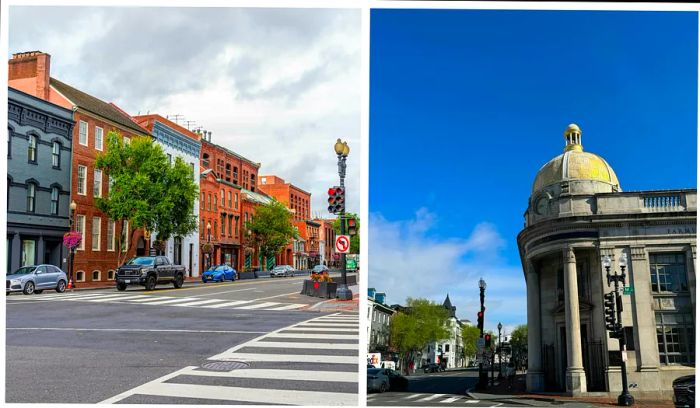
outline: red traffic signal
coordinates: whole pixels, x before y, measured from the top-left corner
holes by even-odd
[[[485,340],[485,344],[486,348],[490,348],[491,346],[491,335],[489,334],[485,334],[484,338]]]
[[[329,206],[328,209],[331,214],[336,214],[340,213],[344,211],[344,205],[345,191],[343,187],[335,186],[328,189],[328,202]]]
[[[356,221],[354,218],[348,218],[347,221],[347,229],[348,235],[352,236],[357,234],[357,230]]]

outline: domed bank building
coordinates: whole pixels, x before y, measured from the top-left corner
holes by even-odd
[[[625,192],[612,167],[601,156],[583,151],[580,127],[573,124],[566,128],[564,153],[546,163],[536,175],[525,215],[525,228],[518,234],[518,245],[527,285],[528,360],[527,389],[531,391],[558,391],[573,395],[586,393],[609,392],[612,397],[622,390],[619,343],[607,334],[602,295],[614,290],[614,284],[608,285],[604,261],[608,256],[611,260],[610,273],[621,272],[619,262],[626,258],[626,279],[622,318],[626,340],[627,377],[632,395],[641,398],[672,398],[672,380],[695,372],[695,285],[697,189],[679,189]]]

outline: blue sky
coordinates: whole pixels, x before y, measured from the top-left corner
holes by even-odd
[[[601,155],[615,170],[623,191],[697,187],[697,20],[696,12],[624,12],[465,10],[373,10],[371,14],[370,86],[369,285],[387,293],[390,303],[403,303],[406,296],[427,297],[441,302],[448,291],[460,317],[474,321],[478,305],[477,281],[481,275],[488,282],[486,326],[493,329],[499,320],[508,327],[526,322],[525,286],[515,238],[522,227],[534,176],[542,165],[564,150],[563,130],[573,121],[581,127],[584,150]]]

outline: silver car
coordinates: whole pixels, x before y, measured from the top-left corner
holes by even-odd
[[[367,392],[377,391],[382,393],[390,389],[390,381],[385,369],[381,368],[367,368]]]
[[[280,276],[284,277],[289,276],[294,276],[295,271],[294,270],[291,266],[287,265],[278,265],[273,268],[270,272],[270,277],[276,277]]]
[[[46,289],[53,289],[62,294],[66,289],[67,277],[65,273],[59,268],[53,265],[43,264],[22,267],[12,273],[8,273],[6,280],[6,294],[13,292],[22,292],[26,295],[42,293]]]

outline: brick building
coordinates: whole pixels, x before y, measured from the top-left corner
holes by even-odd
[[[206,182],[200,183],[200,202],[206,202],[207,209],[205,215],[206,223],[199,222],[204,228],[211,227],[211,237],[208,231],[199,238],[203,241],[210,240],[214,247],[210,260],[216,264],[226,263],[238,270],[243,270],[246,264],[243,249],[243,238],[242,231],[246,221],[243,215],[243,192],[256,193],[258,170],[260,165],[224,147],[211,142],[211,132],[205,131],[202,138],[202,146],[200,158],[202,177],[206,176]],[[250,214],[254,213],[253,204],[249,202]]]
[[[105,152],[107,134],[112,131],[117,131],[127,140],[139,136],[150,135],[119,108],[68,85],[50,76],[50,55],[39,51],[14,54],[9,61],[8,83],[10,87],[35,96],[73,111],[73,120],[75,124],[72,135],[71,184],[71,198],[77,205],[73,227],[83,234],[83,240],[76,252],[74,263],[76,282],[104,282],[114,280],[115,270],[118,265],[116,237],[125,232],[128,246],[127,256],[145,253],[145,247],[142,230],[111,221],[94,206],[94,198],[108,194],[108,175],[95,168],[94,164],[97,154]]]
[[[313,266],[309,260],[309,256],[312,248],[316,248],[317,253],[319,236],[318,231],[319,225],[312,221],[310,225],[306,222],[310,220],[311,208],[311,194],[279,177],[272,175],[259,176],[258,187],[261,191],[287,206],[293,212],[293,222],[299,232],[299,238],[288,245],[277,257],[277,264],[291,265],[297,269],[307,269]]]
[[[337,262],[335,258],[335,240],[336,234],[333,228],[334,219],[315,219],[315,221],[320,224],[319,231],[319,257],[320,255],[319,263],[328,266],[335,266]]]

